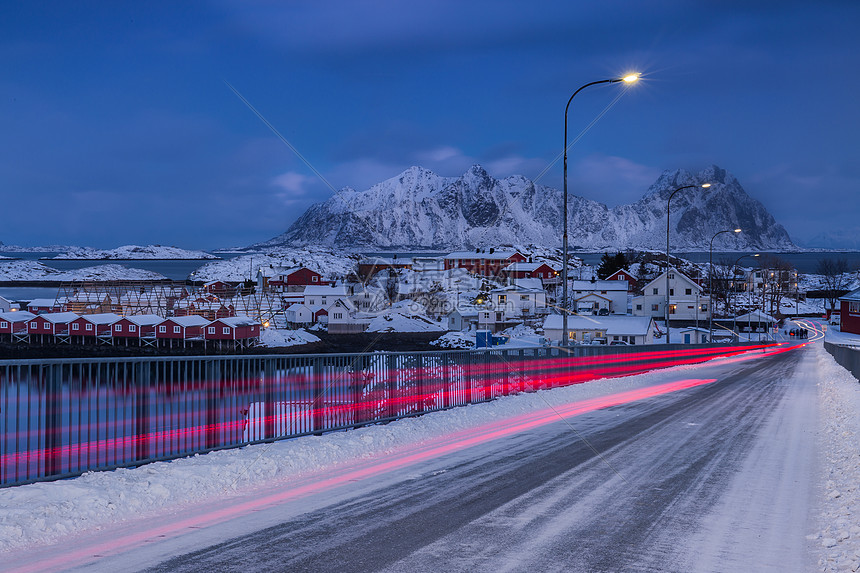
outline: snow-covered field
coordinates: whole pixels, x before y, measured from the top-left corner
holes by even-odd
[[[24,549],[54,543],[71,535],[102,530],[109,533],[115,525],[151,521],[166,512],[180,513],[187,508],[245,495],[254,490],[265,491],[315,476],[324,476],[348,463],[406,452],[436,438],[521,414],[673,380],[699,366],[686,366],[623,378],[602,380],[549,391],[521,395],[382,425],[225,451],[130,469],[90,473],[78,478],[0,490],[0,554],[17,555]],[[809,540],[821,571],[848,571],[860,568],[860,460],[860,385],[816,343],[805,351],[813,353],[809,366],[814,369],[818,386],[819,415],[816,435],[820,458],[819,489],[811,505]],[[757,570],[754,561],[747,570]]]
[[[260,342],[262,346],[271,347],[284,347],[307,344],[317,342],[321,339],[303,329],[291,330],[284,330],[271,327],[261,329]]]
[[[91,280],[96,281],[119,280],[160,280],[166,278],[159,273],[135,268],[131,268],[118,264],[109,264],[72,270],[62,271],[48,267],[36,261],[27,260],[0,261],[0,281],[84,281]]]
[[[49,259],[74,259],[97,260],[122,260],[145,259],[199,259],[204,260],[219,259],[215,255],[202,251],[183,249],[171,246],[151,245],[144,246],[132,245],[126,245],[108,250],[103,250],[86,247],[72,247]]]

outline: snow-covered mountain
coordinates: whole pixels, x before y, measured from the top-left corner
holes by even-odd
[[[345,249],[440,250],[522,244],[558,246],[562,233],[562,191],[537,184],[519,175],[495,180],[481,166],[475,165],[459,178],[441,177],[421,167],[413,167],[362,192],[347,187],[326,201],[312,206],[282,235],[252,247],[324,245]],[[716,250],[788,250],[797,248],[784,230],[759,202],[749,196],[734,176],[714,165],[694,175],[682,170],[664,172],[637,203],[611,208],[599,202],[569,194],[569,240],[572,249],[665,249],[666,201],[674,188],[711,182],[710,189],[687,189],[674,195],[670,223],[673,249],[708,250],[711,237],[718,231],[740,227],[745,231],[739,235],[722,234],[713,242]]]

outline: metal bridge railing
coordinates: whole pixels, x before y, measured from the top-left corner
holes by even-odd
[[[221,356],[95,359],[0,360],[0,487],[71,476],[88,471],[126,467],[216,450],[365,425],[489,400],[506,395],[573,384],[600,377],[628,375],[647,370],[742,352],[762,345],[681,345],[606,347],[543,348],[472,351],[306,355]]]
[[[824,346],[828,353],[832,355],[838,364],[839,364],[851,373],[860,382],[860,347],[854,346],[846,346],[835,344],[825,341]]]

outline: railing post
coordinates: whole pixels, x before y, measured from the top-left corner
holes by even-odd
[[[386,357],[387,366],[386,367],[386,382],[387,404],[386,416],[393,419],[397,414],[397,406],[396,402],[398,373],[397,372],[397,358],[395,354],[389,353]]]
[[[137,364],[137,371],[134,383],[134,394],[136,398],[135,409],[135,457],[136,461],[142,461],[149,458],[150,410],[150,404],[151,366],[149,362],[142,362]]]
[[[62,376],[63,364],[51,364],[46,367],[45,378],[45,472],[46,476],[58,475],[62,473],[62,385],[63,381]]]
[[[313,358],[312,377],[312,424],[313,430],[317,435],[321,434],[324,428],[324,413],[325,387],[323,377],[323,370],[320,357]]]
[[[264,439],[270,439],[275,438],[277,433],[276,418],[276,408],[275,399],[273,359],[263,359],[262,379],[264,399]]]
[[[208,358],[205,371],[207,372],[206,380],[204,380],[205,412],[205,449],[211,449],[217,447],[217,426],[218,422],[217,415],[217,392],[221,382],[222,373],[221,362],[219,358]]]

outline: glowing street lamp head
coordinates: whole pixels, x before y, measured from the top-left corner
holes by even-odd
[[[626,75],[622,79],[623,81],[628,84],[633,83],[639,80],[641,75],[640,73],[634,73]]]
[[[704,183],[700,185],[703,188],[709,188],[711,185],[711,183]]]
[[[734,233],[738,233],[742,232],[742,229],[738,228],[733,230]]]

